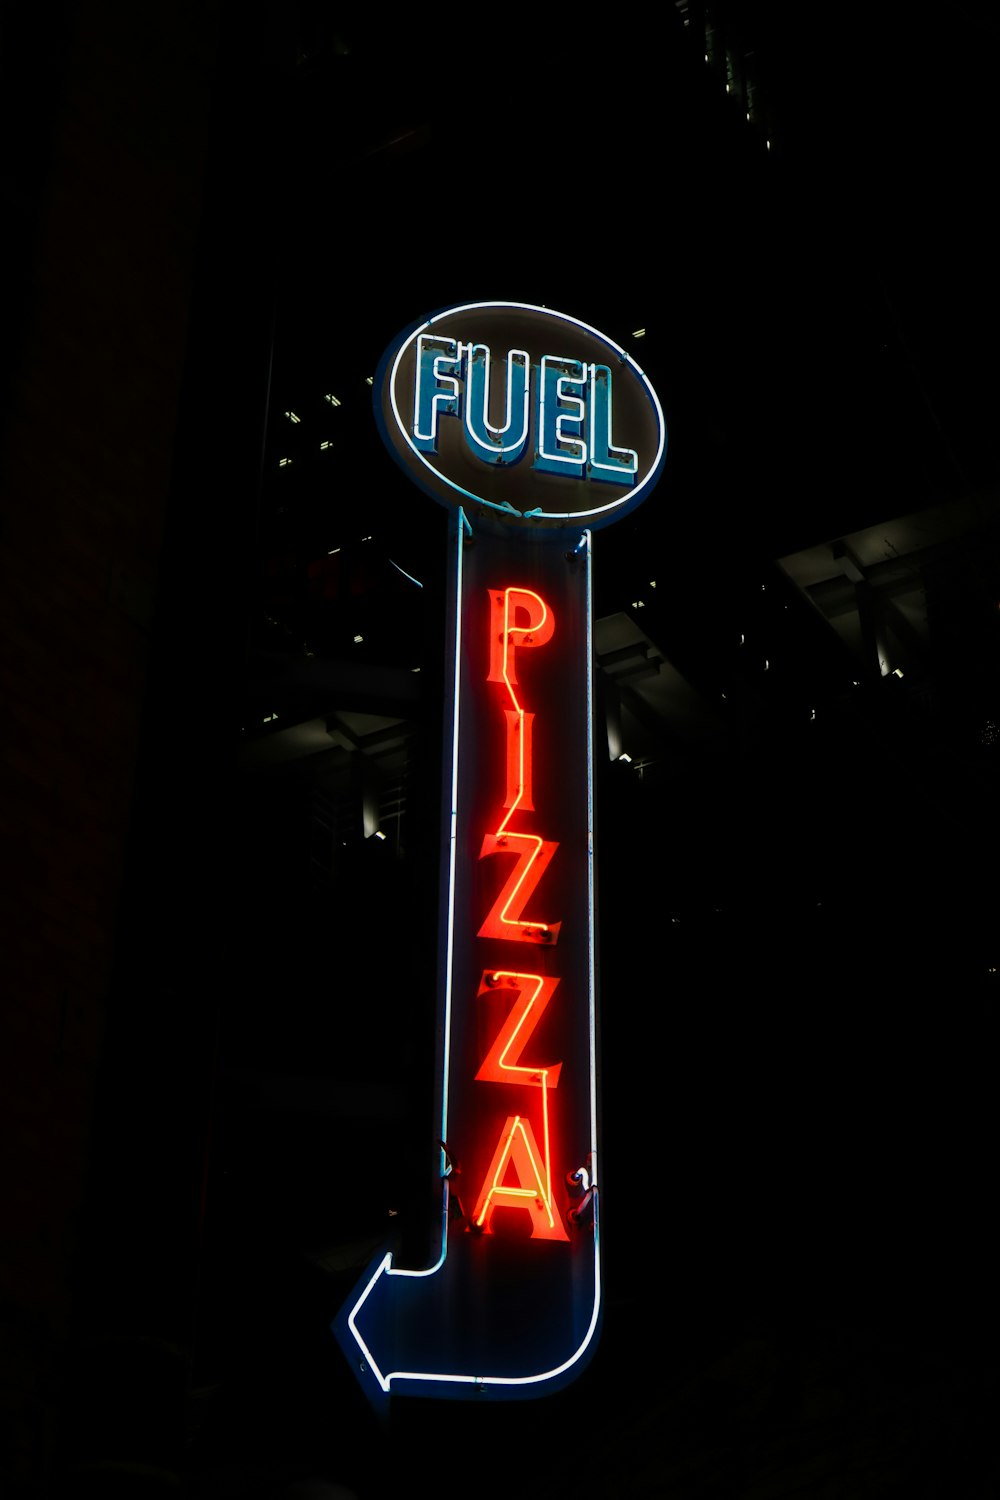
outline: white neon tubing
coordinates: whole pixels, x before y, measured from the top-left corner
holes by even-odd
[[[391,408],[400,434],[413,454],[439,481],[444,483],[458,495],[479,505],[517,515],[513,506],[488,501],[450,479],[431,464],[414,444],[401,417],[396,397],[396,379],[403,355],[413,341],[434,324],[457,313],[494,308],[508,308],[521,311],[540,312],[584,330],[615,352],[620,362],[628,365],[641,382],[657,416],[658,442],[656,453],[642,478],[625,494],[600,506],[577,512],[544,511],[540,506],[524,514],[525,518],[547,520],[584,521],[620,507],[645,488],[662,459],[667,439],[661,404],[648,378],[632,357],[609,337],[584,321],[532,304],[504,301],[495,302],[479,301],[446,309],[428,319],[407,338],[396,353],[389,376],[389,395]]]
[[[435,1265],[425,1270],[411,1271],[393,1269],[391,1251],[382,1258],[347,1318],[348,1324],[365,1361],[385,1394],[389,1394],[392,1380],[479,1386],[527,1387],[560,1377],[583,1357],[593,1340],[601,1305],[600,1246],[600,1191],[598,1185],[596,1043],[596,985],[594,936],[593,739],[593,655],[591,533],[583,531],[586,559],[587,787],[588,813],[588,931],[591,1139],[590,1184],[593,1188],[594,1300],[588,1330],[574,1354],[552,1369],[521,1377],[396,1370],[383,1374],[357,1327],[356,1319],[382,1274],[416,1278],[436,1274],[446,1259],[449,1194],[447,1178],[444,1182],[442,1221],[442,1251]],[[450,1002],[456,834],[459,656],[456,650],[455,713],[454,717],[448,944],[447,1025],[445,1043],[445,1074],[446,1078],[450,1037]],[[460,514],[456,528],[458,601],[461,605],[463,518]],[[461,608],[456,611],[456,647],[461,645]],[[443,1093],[442,1126],[447,1120],[447,1088]]]
[[[560,1364],[547,1370],[526,1376],[475,1375],[396,1370],[383,1374],[358,1329],[355,1319],[382,1273],[395,1274],[391,1269],[391,1253],[387,1253],[374,1272],[348,1318],[349,1326],[365,1360],[383,1392],[389,1395],[391,1382],[407,1380],[426,1383],[461,1384],[485,1387],[491,1385],[510,1387],[528,1386],[554,1379],[566,1372],[584,1356],[593,1338],[599,1317],[601,1296],[599,1226],[599,1192],[594,1188],[594,1305],[586,1334],[575,1352]]]

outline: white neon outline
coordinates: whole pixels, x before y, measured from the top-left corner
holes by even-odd
[[[573,395],[565,388],[570,385],[586,387],[588,380],[588,367],[587,362],[563,356],[545,355],[541,358],[539,401],[538,459],[569,465],[575,468],[583,467],[587,463],[588,450],[586,442],[578,436],[564,432],[564,423],[569,422],[586,424],[586,404],[583,397]],[[559,410],[555,420],[555,442],[576,445],[582,451],[576,456],[559,449],[550,453],[544,449],[546,383],[545,374],[548,367],[561,367],[564,372],[557,377],[555,401]],[[571,365],[580,368],[580,376],[571,376],[564,371]],[[576,414],[563,408],[563,403],[573,403],[579,408]]]
[[[414,1381],[426,1384],[461,1384],[484,1387],[492,1385],[507,1387],[530,1386],[557,1378],[578,1363],[589,1347],[595,1333],[601,1307],[599,1200],[599,1191],[594,1185],[594,1304],[587,1332],[574,1354],[557,1366],[529,1376],[508,1376],[473,1374],[457,1374],[396,1370],[383,1374],[356,1326],[355,1320],[381,1274],[431,1274],[395,1272],[391,1269],[391,1252],[386,1254],[370,1278],[347,1320],[360,1351],[383,1392],[388,1395],[392,1381]]]
[[[655,455],[641,478],[628,492],[600,506],[573,512],[544,511],[540,506],[523,514],[525,519],[577,521],[582,524],[588,520],[636,501],[659,470],[666,444],[666,429],[661,404],[647,376],[627,351],[591,325],[573,317],[538,305],[509,301],[478,301],[447,308],[427,319],[404,340],[394,357],[389,374],[389,402],[401,437],[416,458],[425,466],[438,482],[442,482],[459,496],[480,506],[514,515],[520,514],[508,503],[498,504],[477,495],[441,473],[414,444],[400,414],[395,387],[400,364],[407,349],[417,337],[442,319],[470,311],[507,308],[522,311],[542,313],[579,328],[599,340],[614,352],[621,364],[626,364],[640,381],[656,415],[658,431],[658,441]]]
[[[590,1060],[591,1126],[590,1182],[595,1191],[595,1236],[597,1232],[598,1135],[597,1105],[597,1024],[595,916],[594,781],[594,675],[592,537],[589,530],[584,530],[581,540],[585,543],[586,572],[586,620],[587,752],[587,820],[588,886],[587,899],[589,992],[588,1009]]]
[[[460,719],[462,618],[463,550],[466,519],[460,506],[455,525],[455,591],[456,609],[452,693],[453,715],[451,746],[451,771],[445,976],[444,1028],[440,1138],[443,1144],[448,1138],[448,1107],[450,1084],[450,1056],[453,986],[457,854],[459,733]],[[442,1143],[440,1157],[440,1174],[445,1187],[445,1210],[442,1228],[442,1247],[439,1259],[432,1270],[436,1271],[445,1261],[447,1254],[447,1188],[445,1151]]]
[[[372,1274],[346,1320],[364,1360],[384,1394],[389,1395],[392,1380],[447,1385],[526,1387],[557,1379],[582,1359],[594,1338],[600,1314],[602,1297],[600,1246],[600,1198],[597,1164],[596,986],[594,928],[593,797],[593,656],[591,533],[585,530],[582,536],[586,559],[586,624],[587,654],[586,673],[588,712],[587,743],[588,830],[589,875],[588,884],[588,920],[591,1129],[591,1182],[593,1189],[594,1302],[587,1332],[572,1355],[555,1367],[527,1376],[460,1374],[396,1370],[383,1374],[357,1327],[356,1319],[382,1274],[415,1277],[435,1275],[446,1261],[449,1194],[447,1179],[443,1179],[442,1252],[434,1266],[418,1272],[392,1268],[392,1253],[388,1251]],[[454,698],[451,835],[447,953],[446,1022],[443,1079],[447,1085],[450,1040],[452,963],[453,955],[459,704],[460,677],[462,549],[466,519],[460,507],[456,528],[458,594],[456,616],[455,694]],[[443,1088],[442,1139],[446,1140],[448,1087]]]
[[[464,346],[466,353],[466,393],[471,383],[470,369],[474,351],[481,349],[485,351],[485,364],[482,418],[484,429],[501,439],[511,431],[514,419],[512,396],[514,360],[518,358],[525,370],[521,431],[516,440],[509,443],[483,442],[472,429],[470,422],[471,402],[467,398],[464,404],[464,428],[469,440],[490,457],[490,461],[495,461],[498,454],[517,453],[518,458],[526,443],[529,431],[530,357],[526,351],[514,349],[508,352],[505,403],[506,422],[502,428],[495,427],[489,420],[489,401],[491,389],[491,352],[488,344],[472,343]]]
[[[447,342],[455,346],[456,354],[449,355],[438,351],[434,357],[432,371],[435,383],[450,381],[454,387],[450,395],[444,390],[437,389],[431,397],[430,433],[423,433],[418,430],[419,398],[421,389],[420,372],[421,345],[425,335],[420,333],[417,343],[413,404],[413,435],[419,441],[437,443],[439,404],[446,401],[459,400],[459,380],[457,375],[443,372],[439,367],[443,360],[452,363],[461,362],[463,344],[448,335],[436,335],[439,342]]]
[[[638,455],[636,450],[617,447],[612,441],[613,418],[612,405],[613,401],[611,383],[609,378],[607,397],[607,430],[602,436],[602,448],[610,456],[614,454],[624,456],[629,454],[634,462],[630,472],[634,474],[638,472]],[[593,431],[594,416],[596,409],[597,365],[592,361],[589,365],[590,409],[590,431]],[[605,470],[618,476],[623,472],[613,465],[599,462],[594,457],[595,446],[592,440],[590,450],[590,465],[592,470]]]

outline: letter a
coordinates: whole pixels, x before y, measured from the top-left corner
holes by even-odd
[[[532,1220],[531,1238],[566,1241],[569,1237],[559,1215],[553,1212],[548,1182],[548,1164],[542,1168],[530,1122],[518,1115],[507,1118],[483,1183],[472,1219],[473,1227],[492,1234],[491,1220],[496,1207],[518,1207],[528,1212]],[[504,1184],[504,1178],[508,1165],[512,1165],[517,1175],[517,1184]]]

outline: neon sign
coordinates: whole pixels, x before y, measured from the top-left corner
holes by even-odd
[[[602,1305],[593,820],[593,668],[590,530],[580,530],[580,515],[611,519],[649,487],[662,462],[665,440],[656,396],[625,354],[586,325],[524,304],[477,302],[426,320],[394,343],[382,361],[376,404],[391,451],[423,486],[452,507],[449,659],[439,978],[439,1236],[431,1264],[417,1269],[397,1265],[390,1251],[375,1260],[333,1325],[366,1393],[377,1403],[396,1395],[536,1397],[576,1379],[595,1349]],[[472,475],[498,481],[467,507]],[[544,505],[514,504],[524,480]]]
[[[540,975],[485,971],[480,989],[480,996],[505,982],[518,990],[518,996],[476,1076],[476,1080],[504,1084],[525,1084],[540,1087],[543,1130],[542,1168],[530,1123],[519,1115],[507,1118],[473,1211],[472,1228],[489,1232],[493,1208],[502,1201],[526,1208],[532,1217],[532,1237],[567,1239],[566,1229],[553,1213],[548,1090],[557,1086],[562,1063],[544,1067],[521,1065],[516,1061],[560,981]],[[506,1184],[506,1168],[509,1160],[516,1168],[516,1185]]]
[[[597,1190],[598,1109],[592,841],[590,542],[567,551],[564,540],[542,537],[527,550],[519,536],[478,536],[471,547],[459,514],[453,526],[453,682],[442,910],[441,1187],[440,1249],[432,1265],[418,1272],[397,1267],[389,1255],[373,1267],[337,1323],[338,1337],[374,1400],[397,1394],[535,1396],[573,1379],[591,1353],[601,1315],[601,1261]]]
[[[517,648],[538,648],[550,642],[556,625],[553,612],[538,593],[521,587],[489,592],[490,682],[502,681],[514,708],[504,708],[506,727],[507,796],[504,816],[496,832],[484,839],[479,858],[514,850],[518,861],[479,930],[479,938],[499,938],[503,941],[556,943],[561,924],[522,917],[521,912],[559,847],[557,842],[545,840],[535,833],[511,830],[510,823],[525,806],[525,789],[531,780],[532,755],[525,726],[526,714],[515,690]],[[540,1086],[543,1149],[540,1157],[530,1121],[519,1114],[507,1118],[477,1200],[472,1228],[489,1232],[494,1209],[500,1202],[527,1209],[532,1219],[532,1236],[566,1240],[566,1229],[553,1212],[548,1089],[556,1086],[561,1066],[528,1068],[506,1058],[516,1044],[516,1058],[553,994],[559,978],[499,971],[483,973],[480,995],[505,980],[522,990],[528,1002],[514,1006],[475,1079],[504,1084],[527,1084]],[[518,1038],[532,1010],[536,1013],[524,1038]],[[508,1164],[516,1169],[516,1186],[507,1182]]]
[[[510,349],[505,362],[506,390],[502,425],[494,426],[488,417],[493,393],[490,346],[435,334],[419,333],[416,340],[413,415],[407,438],[420,453],[438,453],[438,417],[463,415],[462,386],[466,389],[463,435],[472,454],[485,464],[516,464],[524,455],[528,444],[531,371],[527,351]],[[633,483],[638,467],[637,451],[615,446],[612,441],[612,371],[607,365],[543,354],[537,377],[534,427],[539,440],[532,467],[542,472],[625,485]]]
[[[464,506],[471,517],[484,512],[506,524],[561,529],[574,522],[594,527],[613,521],[637,504],[657,480],[665,457],[666,437],[661,406],[646,375],[622,346],[582,321],[531,304],[481,302],[444,309],[408,331],[387,352],[375,383],[381,394],[377,413],[386,445],[416,484],[444,504]]]

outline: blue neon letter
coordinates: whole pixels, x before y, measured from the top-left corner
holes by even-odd
[[[542,471],[567,477],[582,478],[587,458],[587,446],[582,435],[586,411],[585,395],[571,395],[568,387],[575,386],[586,392],[588,367],[578,360],[546,355],[542,357],[539,383],[537,433],[537,453],[533,467]]]
[[[421,333],[417,340],[415,376],[413,429],[414,444],[420,451],[437,452],[437,423],[439,414],[459,415],[459,390],[458,377],[461,361],[461,345],[451,337]]]
[[[513,464],[520,459],[527,445],[529,421],[529,355],[523,350],[510,350],[506,362],[506,393],[503,426],[498,428],[489,421],[491,390],[491,359],[489,346],[479,343],[466,345],[465,435],[467,443],[476,457],[491,464]]]
[[[609,366],[591,364],[589,424],[588,433],[590,444],[590,478],[618,484],[629,484],[637,473],[638,459],[636,451],[614,446],[612,439],[612,378]]]

